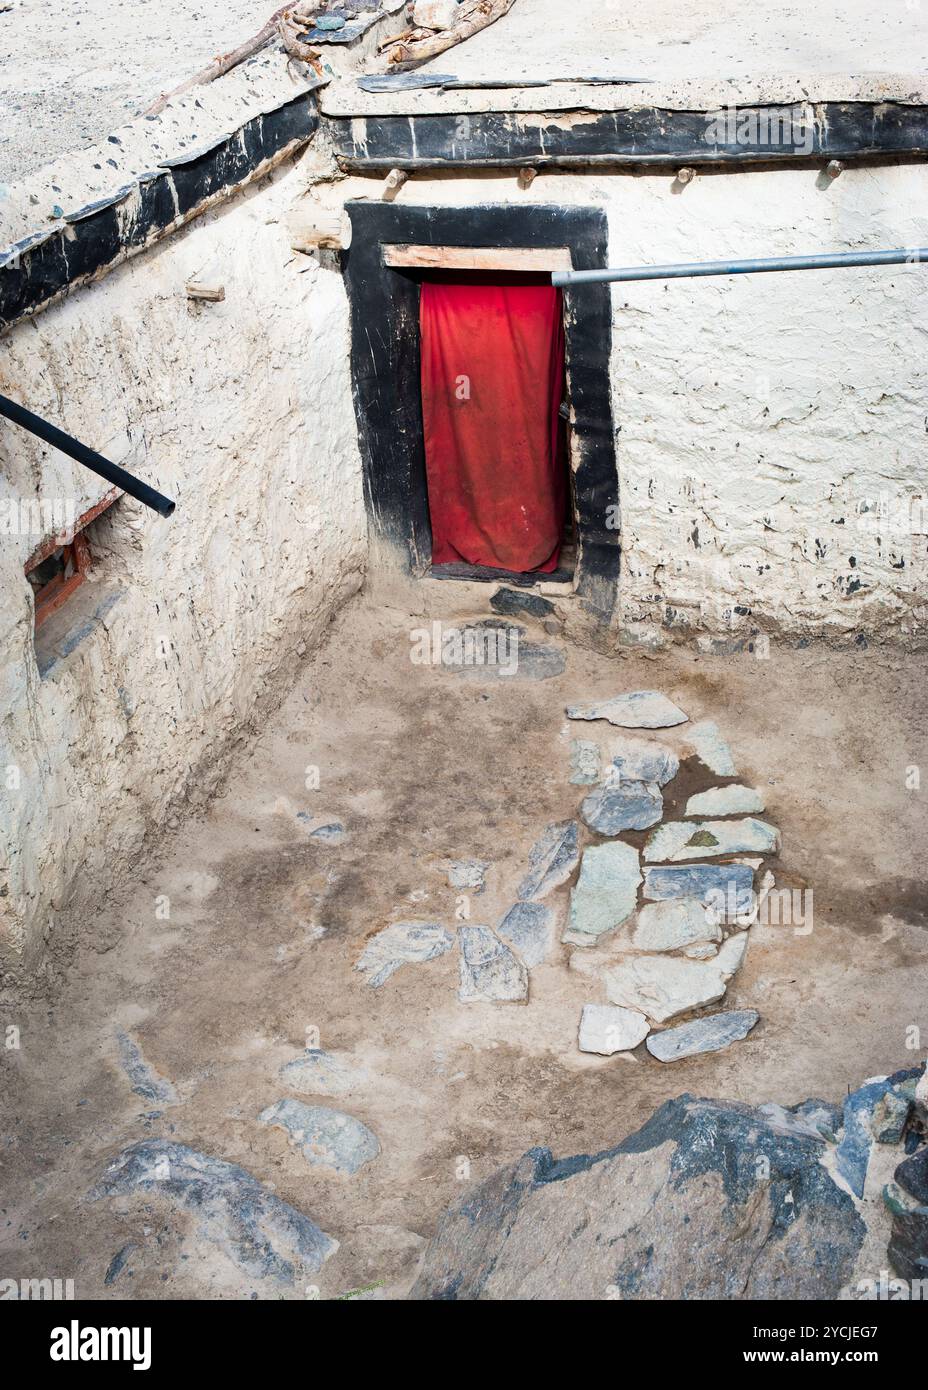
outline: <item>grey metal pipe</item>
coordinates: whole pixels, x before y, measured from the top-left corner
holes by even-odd
[[[928,248],[910,248],[867,252],[832,253],[806,256],[780,257],[597,269],[553,272],[551,277],[553,286],[566,287],[586,283],[686,278],[767,272],[830,269],[841,267],[928,263]]]

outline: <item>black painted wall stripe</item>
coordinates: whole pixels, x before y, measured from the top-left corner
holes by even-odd
[[[882,155],[923,155],[928,153],[928,106],[860,102],[777,105],[737,108],[738,126],[706,132],[713,113],[645,107],[598,113],[559,111],[536,117],[521,112],[494,112],[323,118],[342,166],[369,169],[522,165],[526,164],[673,163],[729,165],[750,162],[792,163],[805,159],[838,159]],[[770,144],[769,133],[802,112],[808,115],[807,125],[789,125],[795,137],[788,145]],[[584,117],[571,125],[570,114]]]
[[[45,306],[72,287],[106,270],[183,222],[221,194],[232,194],[265,164],[311,140],[319,124],[314,94],[305,93],[272,111],[256,117],[212,147],[155,169],[121,191],[120,202],[105,200],[80,210],[65,224],[37,240],[35,233],[0,254],[0,330]],[[120,205],[132,195],[138,198],[137,214],[131,218],[120,217]]]

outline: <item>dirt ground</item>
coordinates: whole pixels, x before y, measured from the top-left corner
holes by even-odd
[[[664,1099],[684,1093],[787,1105],[815,1095],[834,1101],[865,1078],[911,1064],[923,1053],[928,1038],[928,895],[922,881],[927,837],[922,792],[906,786],[928,755],[923,659],[873,650],[840,652],[772,646],[769,658],[699,655],[691,644],[659,654],[608,655],[568,646],[566,672],[553,680],[523,681],[464,676],[410,662],[410,632],[423,624],[399,609],[355,601],[333,626],[326,649],[306,659],[291,692],[258,741],[239,758],[223,796],[161,843],[159,858],[80,931],[81,941],[55,997],[39,1005],[3,1005],[2,1027],[20,1027],[21,1048],[1,1052],[0,1277],[73,1277],[77,1298],[269,1297],[195,1237],[194,1216],[159,1203],[126,1198],[87,1203],[87,1192],[128,1142],[159,1134],[242,1165],[342,1244],[317,1277],[323,1299],[374,1286],[374,1297],[401,1298],[442,1209],[461,1191],[535,1144],[560,1156],[602,1150],[636,1129]],[[583,1003],[600,997],[589,980],[566,968],[568,949],[559,945],[532,974],[528,1005],[460,1004],[457,952],[403,968],[377,991],[354,968],[365,939],[392,920],[440,920],[452,932],[458,893],[448,886],[444,863],[469,856],[491,862],[486,890],[469,901],[470,921],[495,925],[513,900],[532,844],[549,821],[575,816],[583,790],[567,782],[570,736],[603,737],[617,732],[599,724],[567,725],[565,704],[629,690],[661,689],[691,716],[715,719],[732,746],[744,781],[763,789],[770,818],[781,828],[780,886],[812,887],[815,925],[809,934],[771,928],[772,939],[752,941],[727,1004],[758,1008],[762,1021],[747,1040],[719,1054],[661,1065],[642,1048],[609,1059],[579,1053],[576,1028]],[[346,1101],[320,1099],[360,1117],[379,1137],[382,1154],[352,1178],[310,1169],[282,1132],[257,1124],[258,1113],[289,1093],[277,1076],[318,1032],[318,1046],[349,1054],[370,1080]],[[177,1104],[156,1106],[135,1093],[117,1054],[116,1033],[127,1030],[137,1040],[148,1066],[175,1087]],[[341,844],[311,841],[296,813],[339,817],[348,828]],[[690,763],[666,789],[668,817],[697,782]],[[117,1251],[130,1247],[123,1269],[107,1286],[104,1277]],[[307,790],[307,769],[319,767],[319,790]],[[921,1028],[922,1052],[912,1052],[910,1029]],[[270,1296],[305,1298],[302,1287]]]

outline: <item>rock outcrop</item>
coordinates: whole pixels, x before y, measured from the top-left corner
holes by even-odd
[[[883,1115],[888,1094],[907,1099],[918,1070],[866,1083],[841,1106],[814,1099],[788,1109],[772,1103],[758,1107],[685,1095],[664,1104],[641,1129],[607,1151],[556,1161],[548,1149],[537,1148],[498,1171],[447,1210],[425,1254],[421,1272],[409,1296],[421,1300],[837,1299],[851,1296],[867,1231],[866,1208],[839,1169],[849,1141],[865,1174],[874,1145],[887,1142]],[[911,1156],[895,1171],[901,1194],[888,1259],[905,1278],[917,1278],[926,1259],[924,1189],[928,1152],[911,1108],[905,1126],[892,1138]]]

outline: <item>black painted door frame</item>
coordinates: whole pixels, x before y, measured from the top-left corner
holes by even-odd
[[[575,270],[607,265],[607,219],[602,209],[587,207],[487,205],[468,207],[409,206],[359,200],[347,202],[353,236],[343,261],[350,306],[352,383],[364,475],[364,490],[372,536],[395,550],[401,565],[413,574],[426,574],[432,557],[421,407],[417,274],[383,265],[382,247],[391,243],[492,248],[522,247],[569,248]],[[578,557],[575,588],[588,607],[607,622],[614,608],[619,580],[618,477],[610,388],[612,305],[608,284],[590,284],[564,290],[565,360],[571,423]]]

